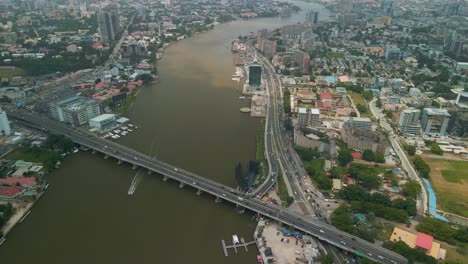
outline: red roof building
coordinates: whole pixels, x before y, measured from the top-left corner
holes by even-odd
[[[351,154],[354,160],[355,159],[362,159],[362,153],[358,152],[355,152],[351,153]]]
[[[7,198],[13,198],[15,197],[22,191],[23,187],[19,186],[8,186],[6,187],[0,187],[0,197]]]
[[[35,185],[36,181],[37,180],[33,177],[18,178],[16,177],[9,177],[7,178],[1,178],[0,180],[0,184],[10,185],[14,185],[19,184],[22,186],[31,186]]]
[[[420,248],[427,250],[431,250],[433,241],[433,237],[429,235],[419,232],[417,234],[415,245]]]

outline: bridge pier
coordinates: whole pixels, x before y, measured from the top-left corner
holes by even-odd
[[[221,201],[223,200],[218,197],[216,197],[215,202],[218,203],[223,202]]]
[[[169,178],[166,176],[164,176],[163,178],[163,182],[164,180],[166,182]]]
[[[150,170],[148,170],[147,173],[149,175],[151,175],[153,172]]]
[[[119,165],[120,165],[124,162],[123,161],[119,159],[117,163]]]
[[[199,195],[200,195],[204,192],[200,189],[197,189],[197,190],[196,194]]]
[[[133,164],[132,169],[133,170],[137,169],[139,167],[135,164]]]
[[[105,153],[104,159],[108,159],[110,156],[106,154]]]
[[[185,185],[185,183],[181,182],[180,181],[179,188],[183,188]]]

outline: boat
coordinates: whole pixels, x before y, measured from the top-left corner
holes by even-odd
[[[243,96],[240,96],[239,99],[245,99],[247,97]]]
[[[239,110],[243,113],[250,113],[251,109],[246,107],[242,108]]]
[[[239,244],[239,239],[237,235],[233,235],[232,237],[232,241],[234,245]]]
[[[129,129],[126,131],[131,132],[134,130]]]
[[[79,149],[76,148],[71,152],[75,153],[79,152]]]
[[[261,264],[265,263],[263,261],[263,259],[261,255],[257,255],[257,263]]]

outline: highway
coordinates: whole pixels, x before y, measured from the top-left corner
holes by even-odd
[[[401,147],[398,141],[398,137],[394,133],[393,129],[387,121],[384,115],[380,113],[376,106],[376,99],[374,98],[369,104],[372,113],[377,120],[378,120],[381,127],[388,132],[388,138],[390,141],[392,146],[400,160],[403,168],[407,173],[411,179],[419,183],[421,187],[421,192],[417,198],[417,210],[419,215],[423,215],[427,212],[428,208],[428,200],[426,191],[423,183],[418,174],[409,160],[406,154]]]
[[[146,169],[150,172],[155,172],[175,180],[184,185],[188,185],[192,187],[243,207],[273,219],[277,220],[316,237],[321,240],[348,251],[352,252],[356,251],[365,256],[373,260],[383,263],[407,263],[407,259],[391,251],[341,231],[325,223],[313,220],[300,214],[291,211],[270,203],[267,203],[255,197],[245,195],[232,188],[213,181],[161,161],[127,147],[96,136],[87,131],[76,128],[45,118],[24,113],[8,112],[8,116],[19,124],[40,130],[46,132],[64,135],[79,144],[117,159],[121,162],[126,162]]]

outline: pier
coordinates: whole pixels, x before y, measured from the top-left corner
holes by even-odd
[[[248,242],[247,243],[243,242],[243,238],[242,241],[242,243],[230,245],[226,245],[225,241],[223,240],[221,240],[222,248],[223,246],[223,251],[225,256],[228,256],[228,249],[234,249],[237,255],[237,248],[245,248],[246,252],[248,252],[248,246],[256,243],[256,241],[252,241]]]

